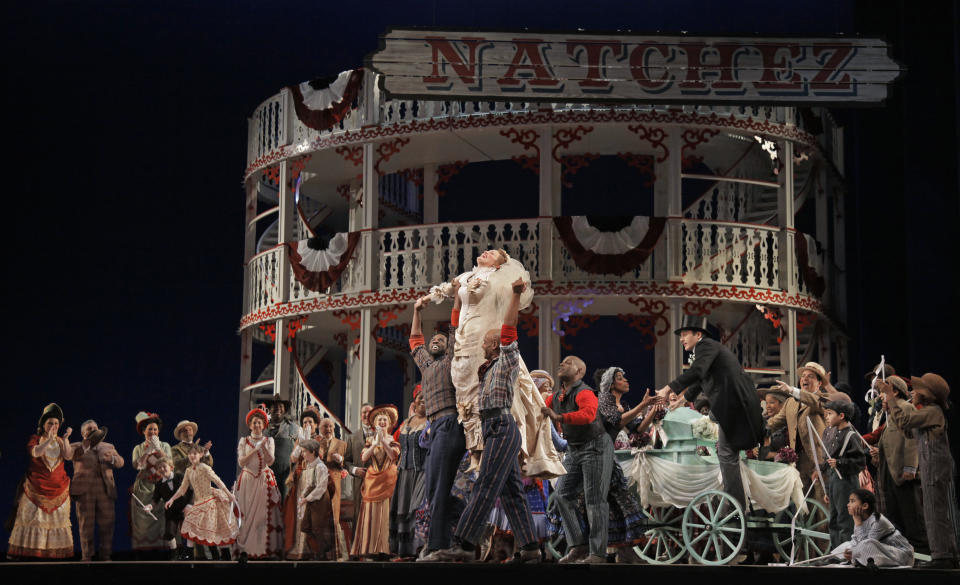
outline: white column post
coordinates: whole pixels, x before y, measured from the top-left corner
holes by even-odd
[[[798,287],[796,266],[794,217],[795,213],[794,172],[794,147],[791,141],[785,140],[781,143],[780,156],[782,167],[779,177],[777,220],[780,228],[779,241],[779,260],[780,288],[791,294],[797,293]],[[781,367],[785,372],[786,380],[795,381],[797,370],[797,352],[796,309],[782,307],[781,310],[784,335],[780,345]],[[792,107],[785,108],[786,124],[793,125],[795,112]]]
[[[359,429],[360,406],[365,402],[373,403],[375,391],[376,339],[372,336],[376,322],[373,308],[360,309],[359,346],[350,345],[352,338],[348,343],[348,372],[347,376],[345,417],[347,426],[352,430]],[[359,290],[376,290],[378,286],[377,277],[379,268],[375,245],[378,216],[379,192],[378,187],[379,177],[374,167],[375,161],[375,144],[367,142],[363,146],[362,187],[362,207],[358,206],[352,212],[352,230],[362,230],[359,255],[362,262],[362,284]],[[356,348],[359,352],[359,357],[354,357],[353,352]]]
[[[290,380],[292,368],[291,352],[287,351],[285,343],[286,339],[286,331],[288,319],[281,318],[275,321],[276,333],[274,348],[274,395],[291,400],[295,397],[290,396]],[[294,194],[288,185],[290,174],[290,166],[285,160],[280,163],[279,184],[278,243],[282,244],[293,240],[294,235],[293,222],[295,207]],[[278,303],[285,303],[289,298],[291,267],[285,246],[280,252],[280,264],[278,272]]]
[[[360,309],[360,329],[352,334],[359,336],[359,344],[353,344],[356,338],[352,335],[348,338],[346,374],[346,384],[344,418],[347,427],[354,432],[360,428],[360,412],[362,404],[367,403],[373,404],[375,396],[374,382],[375,378],[376,348],[376,341],[371,333],[375,324],[374,309]]]
[[[680,220],[683,216],[682,195],[682,161],[681,154],[682,146],[680,133],[682,128],[672,128],[666,139],[670,154],[664,163],[658,163],[655,168],[658,179],[655,185],[655,207],[662,194],[664,200],[658,206],[658,215],[661,211],[668,219],[665,231],[665,243],[666,257],[664,261],[666,265],[665,273],[668,280],[680,280],[682,273],[681,261],[682,231]]]
[[[552,329],[552,323],[554,315],[554,311],[549,298],[541,298],[536,301],[538,305],[538,368],[546,371],[553,376],[556,384],[556,373],[560,360],[560,350],[559,337]]]
[[[678,327],[682,321],[681,300],[667,300],[668,306],[667,316],[670,324],[670,329],[666,336],[657,340],[654,350],[655,354],[655,384],[657,388],[661,388],[682,373],[682,347],[679,341],[679,337],[673,334],[673,330]]]
[[[539,232],[540,245],[538,280],[555,280],[559,277],[558,268],[555,264],[555,242],[553,222],[553,217],[561,215],[561,199],[560,166],[552,157],[553,141],[553,130],[550,125],[537,127],[538,134],[539,160],[538,207],[540,219]]]
[[[257,213],[257,198],[259,187],[258,177],[251,177],[245,185],[245,227],[243,266],[244,280],[243,305],[244,311],[249,305],[250,291],[249,270],[248,263],[255,253],[256,235],[256,225],[251,225]],[[241,357],[238,399],[238,419],[237,423],[238,435],[245,429],[244,418],[249,408],[250,398],[248,393],[243,390],[252,383],[252,366],[253,336],[249,327],[241,331]]]
[[[781,368],[785,371],[784,380],[792,384],[797,383],[797,370],[798,366],[797,345],[797,332],[796,309],[792,308],[782,308],[781,324],[784,330],[783,337],[780,344],[781,364]]]

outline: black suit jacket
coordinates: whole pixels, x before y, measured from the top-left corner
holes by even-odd
[[[761,441],[764,428],[761,409],[753,381],[744,371],[734,354],[719,342],[709,338],[703,338],[694,349],[694,359],[689,369],[668,385],[676,392],[686,388],[685,398],[692,402],[702,392],[710,402],[711,413],[717,421],[730,445],[738,449],[751,449]]]
[[[154,502],[167,502],[176,492],[181,486],[183,479],[183,474],[178,473],[174,473],[173,477],[170,482],[161,479],[156,485],[154,492]],[[167,520],[183,521],[184,516],[184,509],[188,504],[192,503],[193,495],[192,488],[188,488],[185,494],[173,503],[170,508],[165,510],[165,516]]]

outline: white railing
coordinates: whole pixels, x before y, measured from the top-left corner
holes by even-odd
[[[681,234],[680,257],[680,272],[684,282],[741,286],[770,289],[780,288],[779,271],[779,229],[767,226],[727,222],[680,219]]]
[[[277,148],[287,144],[287,136],[289,93],[286,89],[264,101],[258,106],[250,120],[249,127],[248,150],[248,164],[273,151]]]
[[[456,118],[536,112],[541,109],[549,109],[555,112],[602,110],[657,112],[678,109],[677,105],[624,104],[618,105],[567,103],[498,102],[484,101],[387,100],[377,91],[378,76],[367,70],[364,74],[363,86],[356,99],[353,107],[340,123],[327,130],[319,131],[307,127],[300,122],[296,115],[289,90],[285,89],[260,104],[250,119],[248,139],[248,165],[286,145],[299,145],[306,151],[311,143],[319,138],[337,135],[372,125],[386,126],[442,118]],[[708,116],[714,114],[720,117],[782,124],[786,122],[786,108],[772,106],[714,105],[679,106],[683,112]],[[368,108],[367,99],[373,103]]]
[[[294,367],[295,373],[291,390],[292,404],[295,420],[299,420],[307,406],[314,406],[319,410],[321,418],[334,420],[335,434],[346,441],[346,435],[350,432],[339,417],[328,408],[325,403],[318,398],[306,380],[299,363],[294,360]]]
[[[690,219],[670,219],[662,238],[646,261],[633,270],[621,275],[588,273],[577,266],[560,240],[550,218],[533,218],[408,226],[363,232],[355,254],[341,278],[326,291],[307,290],[288,270],[289,291],[288,303],[342,293],[354,293],[371,289],[371,283],[365,282],[365,263],[368,257],[377,267],[375,290],[394,290],[425,289],[470,269],[478,255],[487,249],[502,248],[524,265],[534,281],[551,281],[558,284],[619,283],[666,281],[668,274],[676,274],[686,284],[733,286],[759,289],[786,290],[791,288],[780,270],[780,241],[783,234],[779,228],[757,224]],[[256,255],[248,264],[244,316],[279,304],[279,270],[285,261],[286,247],[277,247]],[[824,267],[823,253],[811,245],[809,249],[811,262],[824,277],[831,266]],[[813,294],[797,272],[791,276],[799,283],[798,293],[808,295]],[[673,266],[665,266],[666,272],[654,274],[654,267],[666,262],[671,257]],[[551,247],[553,259],[545,257]],[[551,242],[553,246],[541,246],[541,242]]]
[[[286,248],[282,246],[265,251],[253,257],[247,264],[246,301],[243,314],[250,314],[271,307],[280,302],[280,278],[282,278],[280,271]]]
[[[471,268],[476,257],[489,248],[503,248],[529,271],[533,280],[539,280],[539,256],[540,220],[535,219],[506,220],[435,224],[378,230],[379,252],[379,281],[381,289],[423,288],[445,281]]]

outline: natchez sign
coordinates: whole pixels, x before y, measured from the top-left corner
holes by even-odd
[[[694,103],[736,102],[741,103],[875,103],[885,100],[887,87],[901,72],[899,65],[888,56],[888,46],[882,40],[855,38],[742,38],[584,34],[423,30],[393,29],[381,37],[381,49],[371,56],[368,64],[382,75],[381,88],[393,97],[423,97],[433,99],[478,99],[538,101]]]

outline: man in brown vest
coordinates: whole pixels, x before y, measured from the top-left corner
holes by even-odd
[[[89,420],[82,424],[81,433],[82,441],[72,444],[74,472],[70,487],[70,494],[76,504],[82,560],[91,561],[94,555],[94,530],[95,524],[99,527],[100,537],[100,560],[110,560],[114,527],[116,491],[113,470],[123,467],[125,461],[117,452],[113,445],[102,441],[107,432],[107,427],[100,429],[95,421]]]

